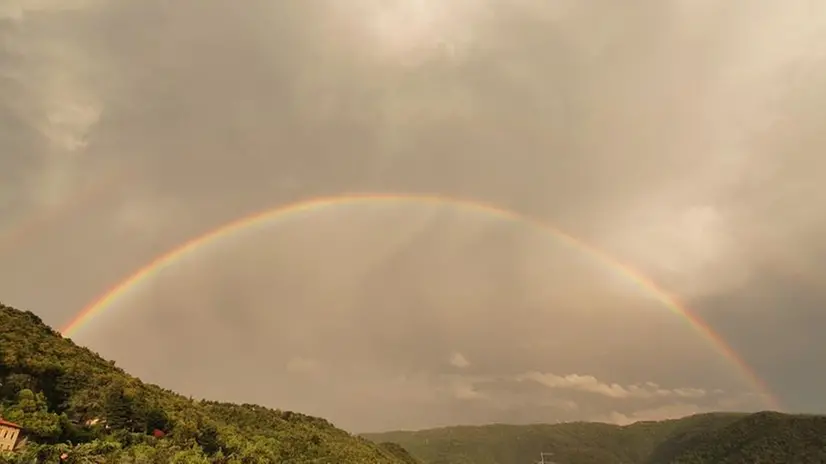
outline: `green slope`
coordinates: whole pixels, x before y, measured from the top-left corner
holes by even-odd
[[[273,410],[253,405],[241,405],[191,400],[168,390],[142,382],[89,350],[78,346],[41,322],[35,314],[0,305],[0,416],[24,427],[27,443],[16,453],[0,453],[0,462],[57,462],[61,453],[68,453],[67,463],[121,462],[126,463],[272,463],[415,463],[400,447],[391,445],[380,446],[336,428],[325,420],[287,411]],[[153,436],[157,430],[164,432],[162,437]]]
[[[647,463],[678,463],[682,464],[711,463],[729,464],[746,463],[764,464],[775,463],[826,463],[826,417],[810,415],[791,415],[769,412],[762,412],[746,416],[722,426],[713,428],[693,430],[671,436],[656,449]]]
[[[390,441],[398,443],[423,462],[433,464],[519,464],[535,462],[542,451],[555,453],[553,459],[559,464],[721,464],[750,463],[793,464],[826,463],[826,416],[789,415],[763,412],[754,414],[726,413],[701,414],[680,419],[658,422],[642,422],[622,427],[599,423],[572,423],[549,425],[500,425],[451,427],[411,432],[393,432],[363,435],[373,441]]]

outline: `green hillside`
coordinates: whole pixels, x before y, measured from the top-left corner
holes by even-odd
[[[725,413],[701,414],[680,419],[658,422],[642,422],[624,426],[596,423],[572,423],[549,425],[502,425],[449,427],[412,432],[393,432],[364,435],[373,441],[390,441],[398,443],[423,462],[430,464],[517,464],[537,462],[540,452],[554,452],[553,460],[560,464],[791,464],[826,463],[826,417],[761,412],[753,414]]]
[[[35,314],[0,305],[0,416],[23,427],[26,441],[16,453],[0,453],[0,463],[59,462],[59,455],[67,453],[66,463],[405,463],[415,462],[397,445],[379,445],[336,428],[325,420],[287,411],[279,411],[248,404],[240,405],[192,400],[168,390],[144,383],[87,349],[76,345],[43,323]]]

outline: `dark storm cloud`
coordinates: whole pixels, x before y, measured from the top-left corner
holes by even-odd
[[[356,191],[428,192],[481,199],[546,219],[641,269],[712,323],[795,409],[823,410],[824,379],[812,372],[823,326],[824,166],[824,10],[802,1],[732,3],[638,0],[618,6],[603,1],[567,2],[464,0],[452,2],[245,2],[243,9],[218,1],[40,1],[14,0],[0,5],[0,252],[4,261],[0,290],[5,301],[40,312],[57,326],[94,297],[168,249],[237,217],[308,197]],[[703,410],[758,407],[739,374],[687,326],[628,282],[537,230],[447,208],[338,208],[285,221],[236,237],[163,271],[110,310],[82,339],[153,381],[194,394],[306,409],[360,430],[463,422],[654,418]],[[706,391],[703,396],[600,395],[650,383],[669,391]]]

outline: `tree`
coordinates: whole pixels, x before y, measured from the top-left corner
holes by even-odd
[[[197,442],[207,455],[213,455],[221,449],[217,427],[211,423],[202,423],[198,428],[198,433],[196,439]]]
[[[62,433],[61,421],[59,416],[48,411],[46,399],[42,392],[35,393],[29,389],[23,389],[18,392],[16,402],[4,408],[3,413],[6,418],[22,426],[26,434],[37,438],[42,441],[50,443],[57,442]]]
[[[147,412],[146,421],[147,426],[146,431],[148,433],[152,433],[156,430],[159,430],[165,433],[169,432],[171,428],[171,424],[168,416],[161,408],[153,407]]]
[[[109,390],[105,400],[105,407],[107,424],[110,428],[127,430],[133,432],[146,432],[146,417],[139,401],[121,385],[114,384]]]

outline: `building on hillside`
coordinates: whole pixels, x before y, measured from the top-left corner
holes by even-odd
[[[6,421],[0,418],[0,451],[14,451],[21,429],[19,425]]]

